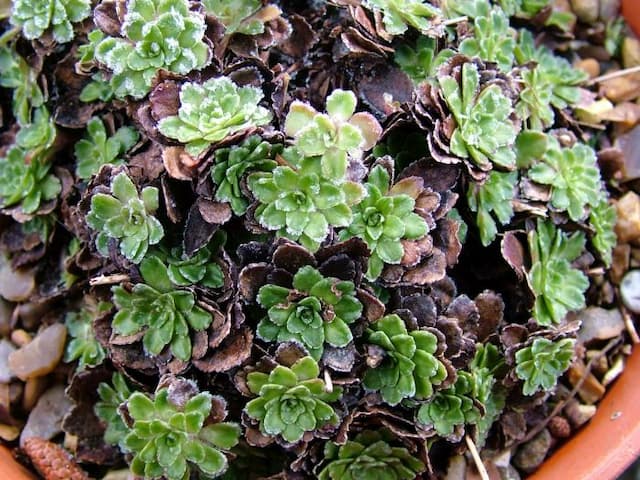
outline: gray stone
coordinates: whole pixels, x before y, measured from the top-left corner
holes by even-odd
[[[619,336],[625,329],[625,324],[622,315],[618,309],[609,310],[598,307],[590,307],[583,310],[577,314],[578,319],[581,320],[581,326],[578,335],[579,340],[585,343],[595,340],[607,340]]]
[[[630,270],[623,278],[620,287],[621,296],[625,307],[634,313],[640,314],[640,270]]]
[[[14,376],[11,371],[9,367],[9,355],[16,350],[15,346],[12,343],[5,339],[1,339],[0,342],[0,383],[9,383]]]
[[[71,400],[66,397],[65,390],[63,385],[55,385],[45,392],[39,399],[35,407],[31,412],[29,416],[26,424],[20,436],[20,446],[22,447],[27,438],[37,437],[49,440],[62,431],[61,427],[63,418],[72,406]]]

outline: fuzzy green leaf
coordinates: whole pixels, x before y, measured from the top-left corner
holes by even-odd
[[[446,101],[453,113],[458,126],[453,133],[451,141],[451,152],[465,159],[470,157],[475,165],[484,170],[489,170],[494,164],[507,168],[515,167],[515,158],[513,147],[517,132],[510,118],[513,110],[510,101],[496,84],[492,85],[479,90],[479,72],[473,63],[465,63],[462,68],[461,85],[452,77],[440,77],[439,81]]]
[[[551,205],[560,210],[566,210],[572,220],[578,221],[586,217],[586,207],[596,205],[600,199],[601,181],[595,153],[591,147],[581,143],[576,143],[572,148],[561,148],[557,140],[550,138],[551,144],[540,162],[531,167],[528,174],[533,181],[551,186]]]
[[[386,316],[374,323],[368,331],[368,342],[384,349],[386,353],[385,358],[377,368],[367,369],[362,382],[366,388],[380,391],[384,401],[391,405],[395,405],[405,398],[427,399],[433,392],[433,385],[438,385],[446,378],[447,374],[444,364],[435,356],[438,342],[434,334],[427,331],[418,331],[408,332],[404,323],[396,314]]]
[[[182,86],[180,93],[180,107],[177,116],[164,117],[158,124],[159,131],[166,136],[187,144],[185,150],[194,157],[201,154],[209,145],[223,140],[229,135],[269,123],[271,119],[271,113],[265,108],[259,105],[263,95],[261,91],[255,87],[239,87],[228,77],[218,77],[209,80],[202,84],[186,83]]]
[[[50,31],[57,42],[64,43],[71,41],[74,35],[72,22],[75,23],[85,19],[91,14],[91,2],[87,0],[35,0],[31,1],[15,0],[13,4],[11,23],[22,28],[23,35],[30,40],[41,37],[46,31]]]
[[[208,476],[222,474],[227,467],[227,460],[222,450],[228,450],[237,444],[240,436],[240,428],[237,424],[225,423],[211,423],[203,428],[204,419],[209,416],[212,405],[211,394],[204,392],[191,396],[184,406],[173,404],[166,387],[157,391],[153,398],[139,392],[134,393],[127,402],[127,409],[133,418],[131,431],[124,441],[125,450],[134,455],[131,466],[134,471],[142,471],[146,477],[154,478],[161,477],[170,480],[182,480],[198,470]],[[183,390],[188,392],[190,387]],[[138,410],[141,415],[136,414]]]
[[[524,395],[532,395],[540,390],[549,391],[556,385],[557,379],[568,367],[573,356],[575,340],[571,339],[564,339],[554,342],[544,338],[536,338],[530,346],[521,349],[516,352],[516,375],[524,381],[523,390]]]
[[[401,35],[405,33],[410,26],[423,33],[429,33],[432,27],[432,21],[437,19],[440,14],[439,9],[422,0],[365,0],[364,6],[376,12],[381,12],[383,16],[383,21],[385,29],[390,35]]]
[[[338,418],[333,409],[326,401],[335,401],[341,394],[341,389],[334,387],[333,394],[324,393],[325,386],[323,381],[317,378],[319,371],[317,364],[311,357],[304,357],[293,364],[290,368],[279,364],[269,375],[250,373],[248,377],[250,389],[255,393],[259,393],[259,397],[249,402],[244,411],[250,417],[259,421],[259,427],[264,436],[280,436],[290,443],[297,443],[305,432],[332,425],[337,425]]]
[[[529,283],[536,297],[533,314],[536,321],[542,325],[550,325],[556,323],[560,323],[569,311],[576,310],[585,307],[585,300],[584,293],[590,284],[587,277],[580,271],[572,267],[570,262],[579,256],[584,248],[585,242],[584,234],[577,232],[570,237],[555,228],[551,222],[539,220],[536,229],[529,234],[529,242],[533,263],[528,276]]]

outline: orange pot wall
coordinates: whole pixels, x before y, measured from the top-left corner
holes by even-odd
[[[624,372],[600,404],[597,413],[590,423],[552,456],[529,480],[613,480],[640,454],[640,389],[638,385],[640,378],[640,346],[630,357]],[[0,446],[0,480],[33,480],[35,477],[17,463],[5,447]],[[640,37],[640,0],[622,0],[623,15]]]
[[[622,9],[623,15],[626,19],[628,23],[632,26],[638,36],[640,36],[640,0],[622,0]]]
[[[15,461],[8,450],[4,447],[0,446],[0,479],[7,480],[34,480],[36,476],[34,476]]]

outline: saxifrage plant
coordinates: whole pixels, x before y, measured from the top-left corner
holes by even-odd
[[[230,35],[236,33],[247,35],[257,35],[263,33],[265,29],[264,24],[264,20],[255,14],[259,12],[263,5],[260,0],[240,0],[236,2],[229,2],[225,0],[203,0],[203,4],[207,13],[214,15],[219,20],[225,25],[225,34]]]
[[[511,201],[514,196],[515,185],[518,177],[517,172],[504,172],[492,171],[483,184],[471,184],[467,193],[467,199],[471,210],[477,213],[476,220],[482,243],[487,247],[495,238],[498,231],[496,222],[491,214],[503,225],[507,224],[513,216],[513,208]]]
[[[368,331],[367,343],[381,347],[385,352],[385,357],[378,366],[368,369],[363,378],[363,385],[368,389],[379,391],[384,401],[391,405],[396,405],[406,398],[413,398],[420,400],[429,398],[433,393],[433,387],[443,382],[447,376],[445,365],[437,358],[438,346],[438,337],[431,332],[423,330],[416,330],[409,332],[401,318],[395,314],[391,314],[384,317],[372,324]]]
[[[345,347],[353,338],[349,325],[361,316],[363,307],[357,298],[353,282],[339,280],[335,278],[326,278],[316,269],[310,266],[304,266],[293,276],[292,289],[270,284],[260,288],[257,298],[259,304],[267,310],[267,316],[258,322],[257,331],[258,335],[265,340],[278,342],[295,341],[303,345],[315,360],[319,360],[322,355],[325,343],[337,347]]]
[[[122,335],[131,335],[144,331],[143,344],[146,351],[153,355],[159,355],[165,347],[169,346],[172,354],[183,361],[188,361],[191,356],[192,344],[190,336],[191,330],[198,331],[206,329],[212,322],[211,314],[196,304],[196,297],[192,291],[177,289],[173,285],[165,265],[156,257],[151,257],[140,266],[144,283],[136,283],[130,291],[121,286],[113,287],[113,301],[117,309],[112,325],[115,331]]]
[[[429,32],[433,20],[439,16],[440,12],[438,8],[422,0],[365,0],[365,6],[375,11],[381,12],[383,16],[384,27],[389,34],[394,35],[400,35],[406,32],[410,26],[424,33]]]
[[[52,36],[57,42],[64,43],[71,41],[74,36],[73,23],[79,22],[89,16],[91,12],[91,2],[87,0],[14,0],[11,21],[15,25],[21,27],[24,37],[31,40],[41,37],[46,31],[51,31]]]
[[[50,172],[51,166],[48,151],[56,138],[56,129],[45,106],[34,110],[32,122],[21,127],[15,137],[15,143],[8,151],[5,158],[0,158],[0,205],[4,208],[20,205],[22,211],[26,214],[35,214],[43,202],[54,200],[61,191],[61,182],[55,175]]]
[[[401,240],[414,240],[424,236],[429,231],[424,219],[414,212],[415,200],[407,194],[394,191],[388,171],[383,166],[379,165],[371,170],[365,187],[367,194],[364,199],[353,208],[353,219],[349,226],[340,232],[340,238],[345,239],[355,236],[363,239],[367,244],[371,252],[368,262],[367,279],[374,280],[381,274],[384,264],[399,264],[404,254],[404,250]]]
[[[240,435],[240,428],[237,424],[226,422],[206,423],[212,408],[212,395],[207,392],[202,392],[189,398],[184,405],[174,403],[166,387],[156,391],[153,399],[140,392],[134,392],[126,401],[126,409],[132,424],[122,443],[123,448],[134,455],[131,464],[132,473],[151,479],[156,478],[165,478],[169,480],[181,480],[189,477],[191,473],[198,471],[207,477],[213,477],[221,474],[227,469],[228,461],[224,452],[235,446]]]
[[[105,359],[106,355],[105,350],[95,337],[93,326],[93,321],[99,316],[110,310],[113,306],[108,302],[96,302],[92,297],[87,297],[83,303],[81,309],[77,311],[68,313],[65,318],[65,323],[69,336],[72,338],[67,345],[64,360],[66,362],[70,362],[78,360],[77,370],[81,370],[90,365],[98,365]]]
[[[577,143],[570,148],[562,148],[557,140],[551,137],[549,147],[540,161],[529,169],[528,175],[533,181],[551,186],[551,205],[557,209],[567,211],[570,218],[575,221],[579,221],[586,216],[586,207],[596,205],[601,197],[601,181],[599,171],[596,164],[596,155],[592,148],[581,143]]]
[[[324,452],[324,459],[327,463],[318,473],[318,480],[366,480],[378,478],[383,478],[391,480],[414,480],[425,468],[424,463],[415,457],[404,447],[393,446],[393,436],[384,430],[380,431],[367,431],[360,433],[343,445],[338,445],[332,442],[326,442]]]
[[[509,26],[509,20],[501,8],[495,7],[489,10],[488,6],[481,16],[477,16],[474,20],[474,27],[473,36],[469,37],[462,41],[459,47],[460,52],[471,57],[478,57],[486,61],[497,63],[501,70],[506,71],[510,70],[514,61],[514,49],[515,47],[514,32]]]
[[[12,110],[19,124],[23,126],[31,123],[31,117],[32,109],[40,107],[44,104],[45,97],[38,83],[35,71],[31,68],[24,58],[5,46],[1,46],[0,51],[0,86],[12,89],[13,93]]]
[[[516,376],[524,381],[523,390],[524,395],[532,395],[540,390],[549,391],[555,386],[558,378],[569,366],[574,353],[575,340],[566,338],[558,341],[553,341],[543,338],[536,338],[531,345],[516,351]]]
[[[135,185],[125,172],[121,172],[111,181],[111,194],[97,193],[91,198],[91,208],[86,218],[87,224],[97,232],[95,243],[98,251],[104,256],[109,256],[109,239],[117,239],[121,254],[134,263],[139,263],[147,252],[149,245],[157,244],[164,237],[164,231],[160,222],[153,215],[159,206],[158,189],[154,187],[144,187],[139,195]]]
[[[589,287],[589,282],[585,274],[579,270],[572,267],[571,262],[577,258],[584,249],[585,241],[584,233],[576,232],[569,236],[558,229],[549,221],[538,220],[536,228],[529,233],[529,244],[532,260],[532,265],[528,275],[529,282],[536,297],[533,312],[534,319],[541,325],[550,325],[560,323],[569,311],[580,309],[585,306],[584,292]]]
[[[249,205],[249,201],[241,185],[246,174],[255,171],[270,172],[277,166],[276,156],[283,153],[283,144],[273,144],[262,140],[258,135],[247,138],[241,145],[225,148],[220,148],[215,151],[215,164],[211,170],[211,177],[217,186],[214,199],[225,202],[229,202],[236,215],[243,215]]]
[[[380,124],[371,114],[364,112],[355,113],[357,102],[357,98],[353,92],[336,89],[327,98],[326,102],[327,114],[319,113],[311,105],[298,101],[292,102],[285,121],[284,130],[286,134],[294,138],[294,143],[299,152],[306,157],[319,157],[322,175],[340,181],[346,176],[349,158],[360,159],[363,153],[373,147],[381,135],[382,131]]]
[[[80,179],[88,179],[97,173],[103,164],[120,165],[124,163],[120,156],[127,152],[138,141],[139,137],[138,131],[131,127],[120,127],[112,136],[108,137],[105,126],[99,118],[93,117],[87,124],[87,137],[80,140],[75,144],[74,153],[77,160],[77,164],[76,173]]]
[[[351,206],[358,203],[364,195],[364,189],[359,183],[348,180],[334,172],[324,173],[321,160],[316,157],[301,157],[299,152],[290,149],[282,155],[288,161],[288,165],[280,165],[270,172],[255,172],[248,176],[248,187],[259,203],[255,211],[255,217],[259,224],[268,230],[277,230],[278,235],[296,240],[311,251],[316,251],[329,233],[330,227],[347,227],[352,220]]]
[[[123,441],[129,430],[119,412],[120,407],[126,402],[133,392],[127,383],[122,373],[117,372],[112,375],[111,384],[105,383],[100,383],[98,387],[98,394],[100,399],[96,403],[94,409],[97,416],[105,424],[104,441],[110,445],[119,445]]]
[[[159,131],[164,135],[186,144],[186,149],[193,157],[200,154],[213,143],[221,141],[229,135],[266,124],[271,120],[271,113],[265,108],[258,104],[264,95],[258,88],[249,86],[239,87],[230,79],[226,77],[211,78],[201,85],[194,83],[187,83],[182,86],[180,93],[180,108],[177,115],[164,118],[158,124]]]
[[[191,10],[188,0],[128,0],[121,30],[122,37],[95,35],[91,41],[91,49],[97,62],[104,65],[113,73],[110,82],[117,97],[122,98],[129,96],[139,99],[147,94],[159,70],[163,69],[179,74],[186,74],[192,71],[201,69],[209,63],[211,54],[208,46],[203,39],[205,31],[204,15]]]
[[[321,371],[312,357],[303,357],[289,367],[278,365],[268,374],[260,372],[252,372],[248,374],[247,381],[250,391],[259,396],[246,404],[245,412],[252,418],[258,420],[261,432],[270,436],[280,436],[290,443],[298,442],[306,432],[311,432],[326,425],[337,425],[338,417],[330,403],[339,399],[342,393],[341,387],[334,387],[332,391],[328,391],[324,381],[317,378]]]
[[[471,63],[467,63],[462,66],[461,84],[448,75],[438,78],[445,99],[455,118],[457,126],[452,135],[450,147],[452,153],[462,158],[469,159],[482,170],[490,170],[493,164],[510,169],[515,165],[515,157],[513,149],[517,131],[510,119],[513,109],[510,100],[505,96],[497,85],[490,85],[480,90],[480,77],[477,67]]]
[[[437,392],[429,402],[422,405],[417,412],[417,418],[420,423],[434,428],[439,435],[446,437],[452,435],[456,426],[463,426],[467,424],[475,424],[481,417],[481,413],[473,398],[475,379],[469,372],[459,371],[455,384],[451,387]]]

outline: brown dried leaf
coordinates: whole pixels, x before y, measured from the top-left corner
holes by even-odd
[[[226,338],[213,354],[202,359],[193,361],[194,366],[200,370],[207,373],[215,372],[220,373],[225,372],[239,366],[250,357],[253,341],[253,332],[247,326],[240,331]]]

